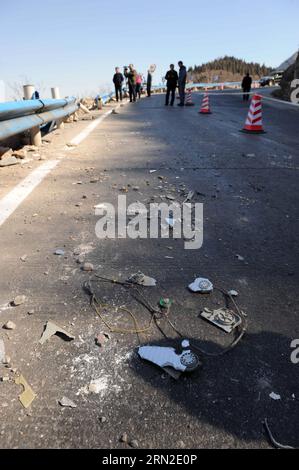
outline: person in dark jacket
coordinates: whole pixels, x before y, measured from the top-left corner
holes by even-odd
[[[170,64],[170,70],[166,73],[165,78],[167,82],[167,89],[165,105],[168,107],[170,94],[171,94],[171,100],[170,105],[173,106],[175,98],[175,92],[177,87],[178,79],[178,74],[176,70],[174,68],[174,64]]]
[[[124,74],[128,81],[129,92],[130,102],[136,102],[136,85],[137,73],[135,69],[134,68],[133,64],[130,64],[128,69],[126,66],[124,69]]]
[[[122,86],[124,79],[124,78],[118,67],[115,68],[115,73],[113,77],[113,81],[115,88],[116,99],[118,103],[119,99],[122,101]]]
[[[243,93],[244,91],[243,97],[243,101],[248,101],[249,99],[249,94],[251,90],[252,82],[252,78],[251,78],[249,73],[248,72],[244,78],[243,77],[242,85]]]
[[[150,70],[148,70],[146,86],[147,88],[147,97],[150,97],[151,95],[152,79],[152,74]]]
[[[187,71],[185,66],[184,66],[182,61],[179,61],[178,63],[179,67],[178,86],[179,90],[180,102],[178,105],[179,106],[184,106],[185,102],[185,90],[187,78]]]

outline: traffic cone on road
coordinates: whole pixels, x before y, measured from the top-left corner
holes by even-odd
[[[201,107],[199,113],[202,114],[211,114],[211,112],[209,102],[209,97],[207,93],[205,93],[204,96]]]
[[[189,90],[186,98],[185,105],[186,106],[194,106],[194,103],[192,101],[192,92],[193,91]]]
[[[253,134],[260,134],[265,133],[263,128],[262,117],[262,97],[257,94],[253,96],[246,121],[245,126],[241,131],[246,133]]]

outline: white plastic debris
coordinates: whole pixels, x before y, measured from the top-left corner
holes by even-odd
[[[210,280],[205,278],[196,278],[195,281],[188,286],[191,291],[194,292],[204,293],[208,293],[212,292],[214,287]]]
[[[181,354],[177,354],[174,348],[169,347],[147,346],[143,346],[138,348],[138,353],[141,358],[149,361],[157,365],[162,368],[171,367],[180,372],[191,371],[195,370],[199,364],[199,358],[192,351],[188,349],[183,351]]]
[[[281,396],[280,395],[275,393],[276,392],[273,392],[269,395],[271,399],[276,400],[276,401],[281,400]]]

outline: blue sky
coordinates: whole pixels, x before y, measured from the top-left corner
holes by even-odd
[[[114,0],[53,0],[49,1],[25,0],[0,0],[1,24],[0,57],[0,78],[7,83],[22,82],[26,79],[42,85],[44,96],[49,95],[50,86],[59,86],[63,95],[80,95],[94,93],[109,87],[115,65],[122,66],[133,62],[139,72],[145,72],[150,64],[156,63],[155,83],[159,83],[170,62],[181,60],[188,66],[201,63],[227,54],[248,60],[260,62],[272,66],[277,66],[295,52],[299,45],[298,23],[299,13],[299,4],[298,0],[218,0],[189,0],[185,2],[177,0],[124,1]]]

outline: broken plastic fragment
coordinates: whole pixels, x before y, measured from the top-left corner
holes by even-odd
[[[210,310],[206,307],[201,314],[201,316],[226,332],[231,333],[235,328],[241,324],[241,320],[240,316],[233,311],[225,308],[214,310]]]
[[[204,278],[196,278],[194,282],[189,285],[189,289],[193,292],[206,293],[212,292],[213,290],[213,284],[208,279]]]
[[[198,356],[194,354],[191,350],[184,350],[181,354],[177,354],[174,348],[170,347],[147,346],[143,346],[138,348],[138,353],[141,358],[149,361],[157,365],[162,368],[171,367],[177,370],[182,372],[195,370],[199,366],[200,362]]]
[[[156,286],[157,281],[155,279],[148,276],[139,271],[137,273],[132,275],[128,280],[128,282],[135,284],[151,287],[154,286]]]
[[[24,390],[20,396],[19,394],[19,399],[24,408],[28,408],[36,397],[36,395],[33,391],[32,389],[23,376],[24,375],[19,375],[21,376],[16,376],[15,380],[15,384],[24,386]]]
[[[39,341],[40,344],[43,344],[54,335],[56,334],[63,335],[69,341],[73,340],[75,337],[68,333],[68,332],[51,321],[46,322],[46,326],[42,336]]]

